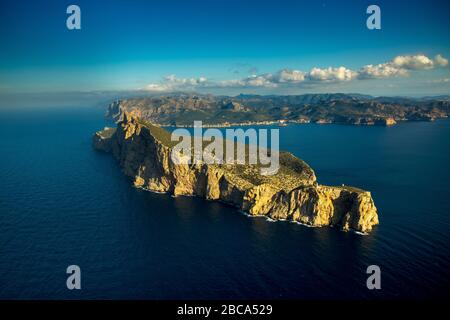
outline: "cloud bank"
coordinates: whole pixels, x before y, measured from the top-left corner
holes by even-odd
[[[305,71],[289,69],[283,69],[273,73],[254,74],[240,79],[236,79],[217,81],[210,80],[205,77],[193,78],[179,78],[174,75],[170,75],[166,77],[161,81],[157,83],[151,83],[142,89],[155,92],[163,92],[187,90],[194,90],[204,88],[276,88],[282,86],[293,86],[305,84],[317,85],[322,83],[335,83],[359,80],[378,79],[394,77],[404,77],[409,76],[412,72],[422,70],[429,70],[448,66],[448,60],[438,53],[433,59],[421,54],[417,55],[400,55],[385,63],[377,64],[369,64],[364,66],[357,70],[352,70],[343,66],[323,68],[314,67],[309,71]]]

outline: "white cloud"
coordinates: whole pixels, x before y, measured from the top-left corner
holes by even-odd
[[[254,75],[241,79],[225,80],[218,83],[217,82],[217,87],[277,87],[277,84],[273,82],[270,80],[271,76],[270,74],[266,74],[264,75]]]
[[[397,56],[391,61],[386,63],[375,65],[367,65],[361,68],[358,72],[360,79],[381,78],[400,76],[405,76],[409,75],[409,71],[420,70],[429,70],[438,67],[442,67],[448,65],[448,60],[439,54],[433,60],[422,54],[416,55],[405,55]]]
[[[422,54],[418,55],[397,56],[393,59],[391,63],[392,66],[400,69],[413,70],[422,70],[431,69],[435,66],[433,60]]]
[[[279,71],[272,77],[272,78],[274,82],[284,83],[285,82],[301,82],[305,80],[305,73],[301,71],[297,70],[284,69]]]
[[[383,64],[373,65],[367,65],[363,67],[358,71],[358,75],[360,79],[380,78],[384,78],[398,76],[405,76],[408,74],[407,70],[398,68],[388,63]]]
[[[276,87],[277,85],[271,80],[272,76],[271,74],[264,74],[262,75],[254,75],[247,77],[244,81],[245,85],[253,87]]]
[[[343,66],[323,68],[315,67],[308,72],[291,69],[282,69],[274,73],[255,74],[241,79],[236,79],[217,81],[211,81],[205,77],[193,78],[179,78],[173,74],[166,77],[161,82],[149,84],[145,89],[146,90],[158,92],[184,90],[195,90],[199,88],[274,88],[282,86],[290,86],[306,84],[317,85],[321,83],[330,83],[347,82],[353,80],[357,80],[385,78],[404,76],[408,76],[411,72],[419,70],[430,70],[439,67],[444,67],[448,65],[448,60],[439,54],[432,59],[422,54],[416,55],[400,55],[395,57],[390,61],[379,64],[369,64],[362,67],[358,70],[352,70]]]
[[[153,83],[148,85],[143,89],[150,91],[160,92],[169,91],[172,89],[171,87],[165,84],[157,84]]]
[[[206,77],[192,78],[180,78],[176,77],[173,73],[172,75],[166,76],[162,82],[158,83],[152,83],[146,86],[144,89],[149,91],[160,92],[174,91],[179,90],[192,89],[196,88],[200,86],[208,86],[208,80]]]
[[[170,75],[165,78],[166,82],[167,83],[173,85],[190,85],[194,86],[204,84],[208,81],[205,77],[193,78],[177,78],[176,75],[172,74],[173,75]]]
[[[448,60],[441,55],[439,54],[435,56],[434,60],[435,64],[441,67],[446,67],[448,64]]]
[[[341,67],[335,68],[330,67],[325,69],[313,68],[308,74],[308,79],[315,81],[348,81],[353,79],[357,74],[357,73],[342,66]]]

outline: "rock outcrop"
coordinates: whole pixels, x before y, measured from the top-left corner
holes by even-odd
[[[170,134],[162,128],[150,124],[131,114],[124,112],[115,129],[107,128],[96,133],[93,138],[93,144],[96,149],[112,153],[119,162],[125,174],[132,178],[135,186],[153,191],[170,193],[174,195],[195,195],[211,200],[219,200],[234,206],[251,215],[261,215],[276,219],[289,220],[313,226],[337,226],[345,230],[353,230],[366,233],[379,223],[377,211],[370,192],[350,187],[337,187],[318,185],[314,172],[306,163],[287,152],[280,153],[280,168],[277,174],[272,176],[262,176],[256,165],[182,164],[174,164],[171,159],[171,152],[173,145],[170,140]]]

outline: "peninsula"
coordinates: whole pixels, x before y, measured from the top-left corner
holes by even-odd
[[[195,195],[210,200],[217,200],[234,206],[239,210],[254,216],[264,216],[276,220],[288,220],[312,226],[335,226],[345,230],[351,230],[368,233],[379,223],[377,211],[370,192],[347,186],[327,186],[318,184],[313,169],[302,160],[287,152],[280,152],[279,158],[280,168],[276,174],[269,176],[261,175],[257,165],[225,164],[174,164],[171,160],[171,149],[173,145],[168,131],[141,118],[137,112],[133,113],[123,111],[118,117],[117,128],[106,128],[94,134],[92,143],[96,149],[112,153],[119,163],[125,174],[131,178],[135,186],[152,191],[169,193],[175,196],[186,195]]]

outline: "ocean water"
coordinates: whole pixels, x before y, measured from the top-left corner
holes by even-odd
[[[92,149],[91,134],[107,124],[101,108],[69,108],[31,109],[2,109],[0,115],[0,299],[279,299],[298,298],[341,299],[444,298],[449,294],[450,246],[450,121],[404,123],[391,128],[332,125],[294,125],[280,128],[281,147],[301,157],[315,169],[320,184],[354,185],[371,191],[378,209],[381,224],[370,235],[364,236],[331,228],[311,228],[288,222],[269,222],[262,218],[250,218],[225,205],[192,197],[174,197],[135,189],[111,156]],[[82,289],[70,291],[66,287],[66,267],[73,264],[80,265]],[[381,266],[381,290],[372,291],[366,288],[366,268],[373,264]]]

